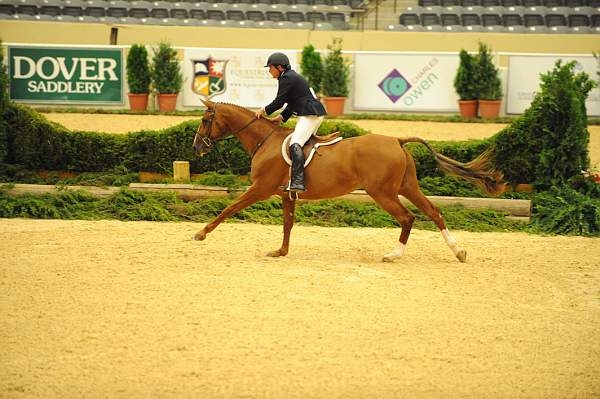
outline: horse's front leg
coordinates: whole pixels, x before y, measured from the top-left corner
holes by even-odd
[[[195,240],[204,240],[207,234],[213,231],[223,220],[245,208],[257,202],[268,198],[271,194],[256,188],[256,186],[252,186],[236,200],[222,211],[213,221],[204,226],[204,228],[196,233],[194,237]]]
[[[281,248],[277,250],[269,252],[267,255],[272,257],[276,257],[283,256],[287,255],[289,248],[290,233],[294,223],[294,217],[295,207],[296,201],[288,198],[284,196],[282,197],[283,201],[283,217],[284,221],[283,228],[284,232],[283,237],[283,242]]]

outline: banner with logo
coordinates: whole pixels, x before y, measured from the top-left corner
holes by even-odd
[[[354,109],[359,110],[388,111],[421,111],[454,112],[458,110],[457,102],[458,98],[453,87],[453,82],[459,63],[459,54],[433,53],[360,53],[354,55],[353,101]]]
[[[575,72],[584,72],[588,74],[592,80],[597,80],[597,62],[593,56],[570,56],[548,55],[510,55],[509,60],[507,93],[506,100],[506,112],[510,114],[518,114],[522,113],[529,107],[539,88],[540,84],[540,74],[547,73],[553,69],[557,60],[562,59],[563,64],[572,61],[576,61]],[[596,88],[590,91],[586,102],[587,114],[591,116],[596,116],[600,115],[600,89]]]
[[[12,100],[26,102],[92,103],[123,104],[123,59],[122,48],[85,48],[34,46],[8,46],[9,95]]]
[[[257,108],[265,106],[275,98],[277,91],[277,80],[271,77],[264,65],[269,55],[276,51],[282,51],[289,57],[292,68],[297,70],[296,55],[296,50],[256,50],[234,49],[204,49],[192,48],[184,50],[184,58],[182,69],[184,77],[183,100],[183,105],[193,107],[202,106],[201,99],[209,99],[213,101],[231,103],[250,108]]]

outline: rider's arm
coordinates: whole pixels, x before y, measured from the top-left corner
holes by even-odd
[[[290,93],[292,87],[292,83],[290,79],[284,74],[279,80],[278,92],[276,98],[268,105],[264,108],[266,113],[266,114],[270,114],[283,107],[284,103],[288,102],[288,97]],[[284,114],[284,120],[287,119]],[[290,115],[291,117],[291,110]]]

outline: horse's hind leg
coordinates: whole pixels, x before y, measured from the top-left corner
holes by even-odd
[[[401,233],[399,238],[399,242],[395,250],[383,256],[383,262],[391,262],[402,256],[405,247],[415,218],[413,214],[400,202],[396,194],[391,194],[379,192],[375,192],[371,190],[367,190],[367,192],[379,205],[396,219],[401,225]]]
[[[465,250],[460,249],[456,240],[452,237],[445,224],[443,217],[436,206],[432,204],[430,200],[422,194],[418,186],[412,188],[409,190],[405,190],[401,191],[401,194],[414,204],[419,209],[429,217],[436,224],[449,247],[460,262],[465,262],[467,254]]]
[[[276,257],[283,256],[287,255],[289,249],[290,233],[294,223],[294,217],[295,207],[296,201],[283,196],[283,217],[284,221],[283,228],[284,232],[283,237],[283,242],[281,248],[277,250],[269,252],[266,256]]]

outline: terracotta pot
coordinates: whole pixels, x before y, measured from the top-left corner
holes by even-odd
[[[501,100],[483,100],[479,99],[479,113],[482,118],[491,119],[497,118],[500,110]]]
[[[478,104],[477,100],[458,100],[460,115],[464,118],[473,118],[477,117]]]
[[[341,116],[344,112],[345,97],[324,97],[325,104],[327,111],[328,115],[333,116]]]
[[[175,94],[158,94],[158,99],[159,111],[162,112],[171,112],[175,111],[178,93],[173,93]]]
[[[130,108],[130,110],[135,111],[146,111],[148,103],[148,98],[149,94],[147,93],[136,94],[132,93],[128,93]]]

